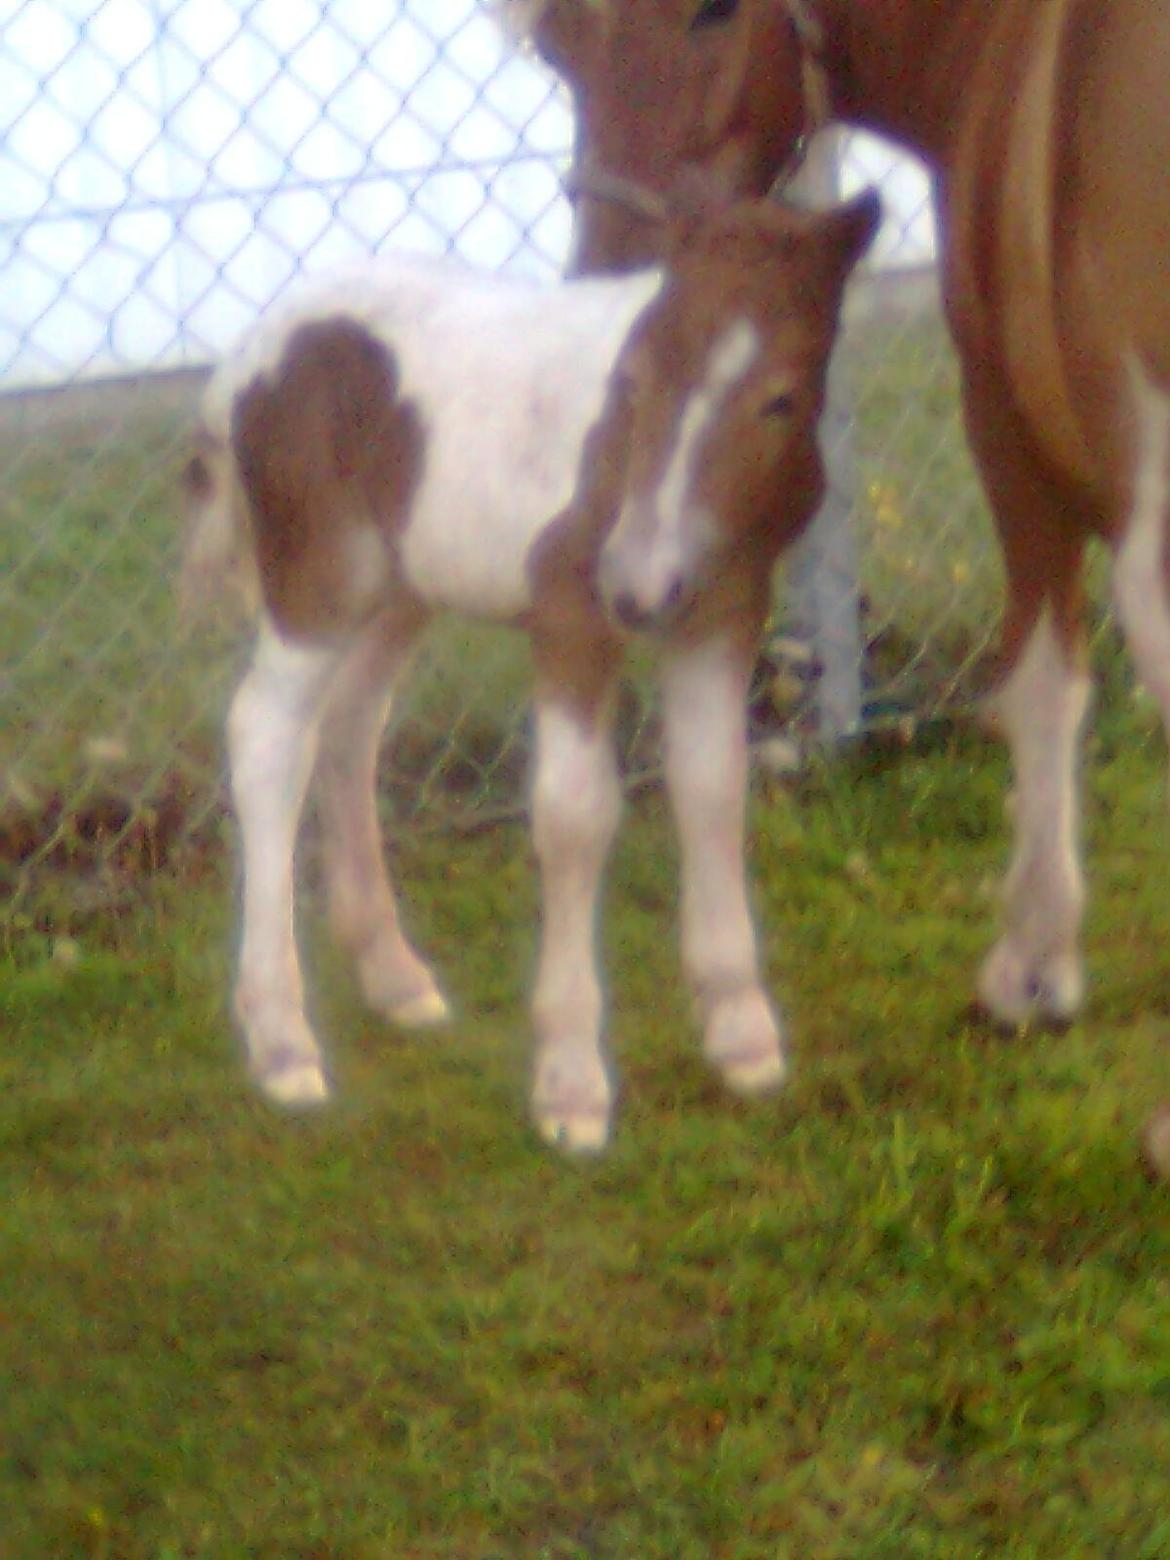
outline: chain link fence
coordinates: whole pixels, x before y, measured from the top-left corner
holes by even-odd
[[[572,129],[563,95],[534,61],[509,49],[479,0],[326,0],[0,0],[0,905],[10,913],[61,884],[101,901],[129,874],[165,863],[218,831],[223,815],[221,720],[248,641],[240,623],[182,620],[173,595],[180,536],[176,482],[204,369],[299,272],[390,245],[461,254],[478,265],[554,277],[568,248],[570,217],[558,183]],[[933,293],[929,215],[921,176],[870,142],[848,140],[838,155],[841,184],[885,183],[889,218],[875,259],[853,289],[826,430],[837,508],[848,527],[797,562],[787,604],[780,588],[777,639],[763,663],[752,717],[772,749],[810,723],[810,643],[842,610],[824,595],[843,591],[854,628],[846,635],[861,724],[921,718],[964,696],[996,616],[996,557],[957,424],[954,368]],[[442,626],[395,714],[386,763],[387,802],[399,819],[443,825],[517,805],[525,768],[526,652],[502,631]],[[635,697],[623,717],[632,764],[651,762],[652,731]]]

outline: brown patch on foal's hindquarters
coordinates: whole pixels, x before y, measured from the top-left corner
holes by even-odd
[[[401,396],[398,366],[391,351],[356,321],[340,317],[301,325],[290,337],[274,371],[259,375],[237,396],[231,419],[231,441],[248,505],[264,600],[278,627],[287,634],[321,635],[361,622],[379,600],[393,564],[392,541],[405,520],[423,470],[425,438],[417,408]]]

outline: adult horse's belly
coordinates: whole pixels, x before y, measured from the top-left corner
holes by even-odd
[[[1170,118],[1164,106],[1170,71],[1170,13],[1143,0],[1051,0],[1043,6],[1021,0],[1004,15],[976,70],[968,108],[943,170],[942,210],[947,252],[946,288],[951,317],[967,368],[991,376],[1014,401],[1048,462],[1107,511],[1125,483],[1130,458],[1125,389],[1128,362],[1136,358],[1156,380],[1170,380]]]

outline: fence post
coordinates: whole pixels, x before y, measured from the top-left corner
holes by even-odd
[[[819,432],[828,481],[826,499],[803,538],[790,550],[785,563],[787,582],[786,635],[807,646],[821,672],[814,688],[816,731],[819,739],[828,744],[857,729],[861,721],[863,644],[856,540],[851,522],[856,473],[848,391],[840,352],[835,350],[829,368],[827,401]],[[814,139],[803,167],[783,194],[801,203],[822,208],[838,200],[842,132],[826,130]]]

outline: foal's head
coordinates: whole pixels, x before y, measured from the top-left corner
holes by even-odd
[[[539,52],[569,86],[575,112],[576,146],[568,182],[577,202],[573,268],[580,272],[627,269],[657,257],[652,215],[638,192],[673,192],[683,169],[696,174],[725,197],[764,194],[799,133],[803,114],[796,27],[785,5],[776,0],[503,0],[502,9],[527,27]]]
[[[599,581],[608,609],[628,627],[664,628],[688,612],[709,585],[746,565],[755,576],[809,521],[823,494],[823,476],[816,435],[845,279],[876,231],[880,203],[872,192],[828,213],[801,212],[767,200],[745,201],[674,223],[668,241],[664,290],[638,321],[617,362],[614,411],[626,439],[622,496],[616,521],[601,554]]]

